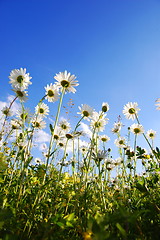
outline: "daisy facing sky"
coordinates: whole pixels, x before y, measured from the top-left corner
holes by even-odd
[[[78,107],[80,111],[81,112],[78,112],[79,115],[80,113],[82,117],[85,117],[83,118],[89,120],[89,119],[93,114],[94,111],[93,108],[86,104],[80,104],[82,105]]]
[[[131,119],[134,120],[135,119],[137,114],[139,113],[137,112],[141,109],[138,108],[138,103],[134,102],[135,103],[129,102],[124,106],[123,113],[127,119]]]
[[[50,114],[49,113],[49,109],[48,105],[42,102],[40,104],[35,107],[35,113],[39,115],[39,116],[46,117],[46,115]]]
[[[77,80],[76,79],[75,81],[76,77],[75,75],[71,75],[71,73],[66,71],[66,69],[64,72],[60,72],[53,77],[58,81],[56,83],[57,87],[61,89],[61,92],[64,87],[65,91],[75,93],[76,91],[76,89],[74,87],[78,86],[79,84]]]
[[[131,125],[130,130],[133,134],[138,135],[143,134],[144,133],[144,129],[142,125],[141,124],[137,124],[135,123]]]
[[[28,87],[28,85],[32,84],[30,80],[32,77],[29,76],[29,73],[26,73],[26,68],[22,69],[24,68],[19,68],[21,69],[16,69],[12,70],[9,77],[10,80],[9,84],[10,82],[12,86],[15,90],[15,88],[18,89],[16,88],[23,90],[27,89]]]
[[[57,101],[59,97],[59,93],[58,89],[56,85],[51,83],[50,86],[48,83],[47,86],[45,88],[46,92],[45,95],[46,93],[46,98],[48,101],[49,102],[53,102]]]

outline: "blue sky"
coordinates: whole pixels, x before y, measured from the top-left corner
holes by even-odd
[[[126,121],[122,114],[123,105],[130,101],[136,101],[141,109],[140,116],[140,120],[146,130],[151,128],[160,132],[160,124],[159,126],[160,112],[155,109],[155,101],[160,95],[160,0],[45,0],[0,0],[0,70],[1,92],[0,100],[5,101],[7,94],[12,94],[11,87],[8,82],[8,77],[11,70],[16,68],[25,67],[32,77],[32,84],[29,88],[29,98],[27,105],[33,109],[37,102],[44,94],[44,86],[49,83],[54,82],[53,77],[56,73],[67,70],[76,75],[80,85],[77,88],[77,94],[68,94],[67,98],[72,98],[75,104],[75,112],[78,112],[78,106],[83,103],[88,104],[100,111],[102,102],[108,102],[110,106],[110,110],[108,114],[110,128],[120,114],[127,126],[133,123],[131,121]],[[160,139],[157,135],[157,145],[160,141]]]

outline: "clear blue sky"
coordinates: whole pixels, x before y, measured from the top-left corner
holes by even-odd
[[[53,82],[53,76],[57,73],[61,71],[67,70],[76,75],[80,84],[77,88],[77,94],[69,94],[69,97],[73,98],[77,112],[79,104],[84,103],[91,105],[98,111],[101,107],[102,101],[110,103],[110,111],[107,116],[110,120],[111,127],[119,114],[122,114],[123,105],[130,101],[137,101],[141,110],[140,115],[140,119],[146,130],[151,128],[160,131],[160,112],[156,110],[154,105],[156,98],[160,97],[160,0],[0,0],[0,71],[1,91],[0,100],[5,101],[7,93],[12,94],[11,87],[8,83],[8,77],[11,70],[16,68],[25,67],[32,77],[33,84],[29,87],[30,104],[35,106],[40,98],[44,95],[44,86],[49,83]],[[133,121],[126,121],[129,126]],[[160,139],[156,140],[160,143]]]

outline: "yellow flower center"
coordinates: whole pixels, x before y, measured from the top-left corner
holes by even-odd
[[[105,106],[102,106],[102,110],[103,112],[107,112],[108,108],[107,110],[107,106],[103,105]]]
[[[100,139],[104,142],[108,141],[106,140],[108,139],[103,137]]]
[[[18,97],[23,97],[24,96],[23,92],[18,90],[19,91],[16,91]]]
[[[54,139],[57,140],[59,139],[59,136],[58,135],[54,135]]]
[[[49,97],[53,97],[54,96],[54,92],[52,90],[48,90],[47,96],[48,94]]]
[[[3,111],[3,113],[4,115],[8,115],[9,113],[9,109],[7,109]]]
[[[35,122],[35,127],[39,128],[40,126],[39,122]]]
[[[23,76],[21,75],[20,74],[17,78],[17,82],[20,83],[22,83],[23,79]]]
[[[61,83],[62,87],[66,87],[65,88],[69,87],[69,82],[66,80],[62,80]]]
[[[66,134],[66,138],[68,139],[72,139],[73,137],[74,136],[70,134]]]
[[[44,109],[42,108],[40,108],[39,111],[39,113],[43,114],[44,113]]]
[[[134,108],[131,108],[127,111],[131,114],[135,114],[135,112],[136,112]]]
[[[83,111],[83,115],[86,117],[90,116],[89,115],[88,111]]]
[[[95,127],[98,128],[101,126],[100,122],[95,122]]]
[[[140,129],[139,128],[135,128],[134,131],[135,135],[136,134],[140,133]]]
[[[20,117],[22,120],[26,120],[27,119],[27,115],[29,114],[25,113],[25,115],[23,112],[20,116]]]
[[[62,124],[61,127],[63,129],[67,129],[67,126],[64,124]]]

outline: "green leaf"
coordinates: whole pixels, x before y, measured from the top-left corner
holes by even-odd
[[[54,130],[52,124],[49,124],[50,130],[52,134]]]
[[[56,223],[59,227],[64,228],[64,223],[60,222],[56,222]]]
[[[64,219],[66,219],[68,221],[73,221],[74,219],[74,215],[75,217],[74,213],[72,213],[70,214],[65,216]]]
[[[148,191],[145,185],[143,183],[143,185],[139,183],[136,183],[136,187],[139,191],[144,193],[148,193]]]
[[[116,223],[116,226],[124,238],[127,238],[127,236],[126,232],[122,226],[118,223]]]

